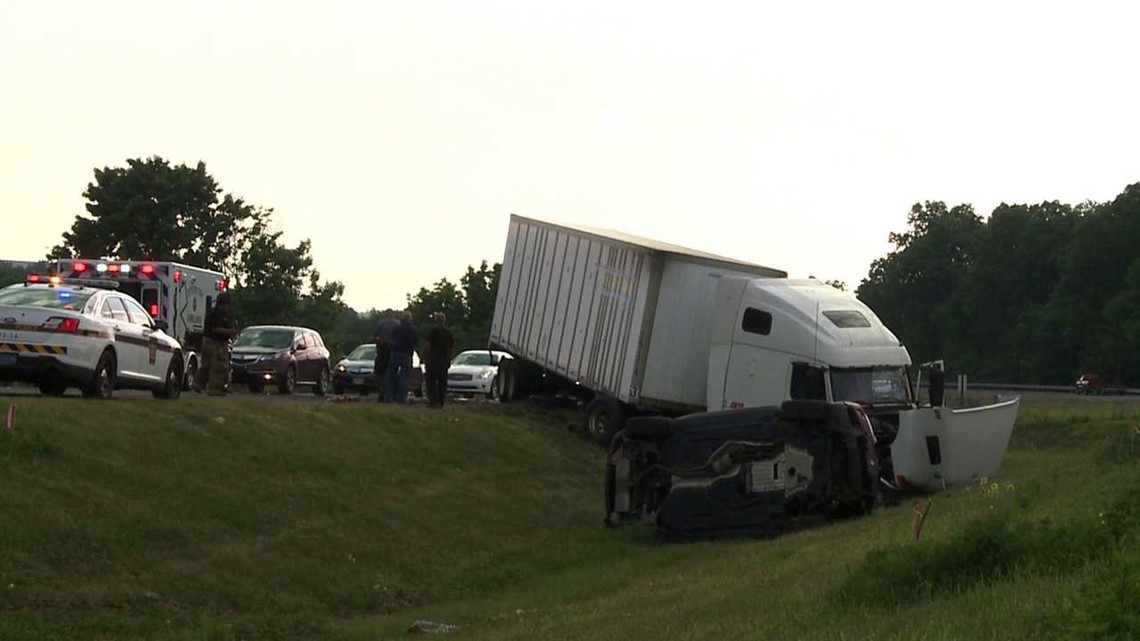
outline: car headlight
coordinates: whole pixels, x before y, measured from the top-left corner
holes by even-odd
[[[347,372],[347,367],[343,364],[338,364],[336,368],[337,371],[342,373]]]
[[[484,380],[491,377],[493,373],[490,369],[485,371],[481,372],[478,377],[479,379]]]

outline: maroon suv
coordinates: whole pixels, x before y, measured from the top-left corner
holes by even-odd
[[[254,326],[243,329],[234,341],[231,356],[232,383],[247,385],[251,392],[262,393],[268,384],[275,384],[281,394],[291,394],[298,385],[311,385],[314,393],[320,395],[327,393],[330,382],[330,370],[329,353],[319,333],[309,328],[285,326]]]

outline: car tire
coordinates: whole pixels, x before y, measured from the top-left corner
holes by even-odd
[[[280,394],[286,395],[290,395],[295,391],[296,383],[296,368],[291,364],[286,370],[284,374],[280,379],[278,383],[278,390]]]
[[[183,381],[183,391],[187,391],[191,390],[199,368],[199,363],[197,357],[191,357],[186,369]]]
[[[165,376],[163,387],[152,391],[152,395],[158,399],[176,400],[180,397],[183,387],[183,368],[180,359],[172,359]]]
[[[490,386],[490,390],[486,395],[486,399],[494,401],[499,401],[502,397],[500,385],[500,380],[498,376],[495,376],[492,380]]]
[[[91,378],[83,389],[83,397],[109,401],[113,396],[117,371],[116,362],[113,352],[106,350],[101,355]]]
[[[585,431],[590,438],[601,445],[608,446],[615,434],[623,429],[626,411],[621,402],[614,398],[602,395],[598,395],[587,405],[584,420]]]
[[[67,384],[57,381],[52,381],[50,382],[40,383],[38,386],[39,391],[46,396],[53,397],[57,397],[61,396],[67,391]]]
[[[313,387],[313,393],[318,396],[325,396],[328,392],[330,385],[330,373],[328,368],[323,367],[319,375],[317,383]]]

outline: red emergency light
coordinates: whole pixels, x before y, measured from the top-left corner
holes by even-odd
[[[182,280],[182,273],[180,270],[176,270],[173,275],[173,282],[177,284],[178,282],[179,284]]]
[[[155,273],[155,269],[154,265],[150,264],[145,264],[140,266],[139,270],[142,274],[147,275],[152,275]]]
[[[152,317],[157,317],[159,313],[159,308],[158,304],[151,303],[149,307],[149,312]]]
[[[26,283],[36,284],[42,282],[42,277],[37,274],[29,274],[26,278]]]
[[[87,271],[88,267],[87,263],[79,262],[75,262],[72,267],[72,271],[75,273],[81,274]]]
[[[112,273],[116,273],[120,271],[120,265],[116,264],[108,264],[106,270],[108,272]]]
[[[217,289],[219,292],[223,292],[227,290],[227,284],[225,279],[221,279],[217,281]]]

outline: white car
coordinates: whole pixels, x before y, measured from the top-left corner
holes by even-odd
[[[453,358],[448,371],[447,384],[447,392],[472,395],[481,394],[488,398],[497,400],[500,396],[500,390],[498,374],[498,365],[502,359],[512,359],[511,355],[505,352],[492,350],[471,350],[462,352]]]
[[[110,399],[115,389],[149,389],[159,398],[178,398],[182,388],[182,348],[176,340],[165,333],[166,322],[154,320],[136,300],[116,291],[94,287],[92,283],[72,284],[57,277],[39,279],[33,276],[28,282],[0,289],[0,381],[33,382],[45,395],[58,396],[71,387],[78,387],[86,397]]]

